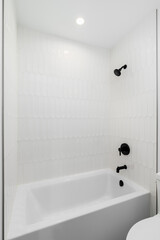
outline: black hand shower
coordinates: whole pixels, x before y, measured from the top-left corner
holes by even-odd
[[[115,68],[114,73],[116,76],[120,76],[121,75],[121,71],[122,69],[126,69],[127,67],[127,65],[122,66],[120,69],[116,69]]]

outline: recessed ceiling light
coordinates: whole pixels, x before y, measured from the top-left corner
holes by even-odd
[[[64,54],[66,55],[70,53],[69,52],[68,50],[64,50]]]
[[[76,22],[78,25],[83,25],[85,22],[84,18],[78,18],[77,17]]]

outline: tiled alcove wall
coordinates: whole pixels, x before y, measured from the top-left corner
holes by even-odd
[[[5,54],[4,61],[4,80],[5,78],[4,85],[4,133],[5,131],[4,140],[4,155],[5,163],[4,161],[5,173],[5,229],[6,234],[8,227],[15,195],[17,183],[17,27],[16,22],[15,11],[13,3],[13,0],[5,0],[4,11],[5,11],[4,24],[4,50]]]
[[[110,140],[111,138],[110,147],[110,165],[114,169],[119,165],[127,164],[128,168],[127,171],[122,171],[121,173],[137,182],[151,191],[151,214],[155,213],[155,203],[156,199],[155,186],[156,158],[156,14],[155,12],[140,24],[118,44],[111,50],[111,58],[110,87],[109,87],[111,95],[110,122]],[[127,142],[131,148],[131,152],[130,156],[123,156],[119,157],[118,152],[118,148],[122,142]],[[116,77],[113,73],[113,69],[120,67],[125,64],[129,65],[127,69],[123,71],[121,77]]]
[[[19,27],[18,33],[19,59],[18,105],[18,153],[19,177],[19,182],[24,183],[43,179],[101,168],[107,167],[108,151],[107,125],[108,92],[107,94],[109,68],[108,55],[107,50],[86,45],[45,34]]]

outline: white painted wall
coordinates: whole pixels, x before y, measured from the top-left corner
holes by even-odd
[[[160,7],[157,11],[157,20],[158,26],[157,24],[158,44],[158,70],[157,68],[158,74],[158,172],[160,172]]]
[[[95,169],[103,168],[107,166],[108,143],[107,132],[107,127],[108,89],[107,91],[109,72],[108,51],[102,48],[91,47],[77,42],[67,40],[20,27],[18,31],[19,61],[18,103],[18,152],[19,182],[23,183],[45,179],[80,172],[89,171]]]
[[[13,0],[5,0],[5,4],[4,8],[5,10],[4,25],[4,49],[5,53],[4,62],[4,80],[5,78],[4,85],[4,133],[5,131],[4,140],[5,149],[4,147],[5,170],[5,223],[6,233],[8,228],[14,200],[16,190],[17,182],[17,33],[16,20],[13,2]]]
[[[155,213],[155,208],[156,194],[155,190],[156,156],[156,11],[150,16],[140,24],[118,44],[111,50],[111,60],[110,91],[111,95],[110,124],[110,137],[111,141],[109,149],[111,150],[110,153],[111,165],[113,169],[120,165],[126,164],[128,167],[127,171],[122,171],[122,174],[134,180],[151,191],[151,214]],[[123,141],[129,144],[131,149],[131,154],[128,156],[123,156],[119,157],[117,149]],[[113,70],[120,67],[125,64],[129,65],[127,69],[123,71],[121,77],[117,77],[113,74]]]

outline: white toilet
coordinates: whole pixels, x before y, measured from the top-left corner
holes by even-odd
[[[157,184],[158,202],[158,213],[156,216],[149,218],[143,220],[134,225],[130,230],[127,236],[126,240],[160,240],[160,173],[158,173],[157,176]]]

